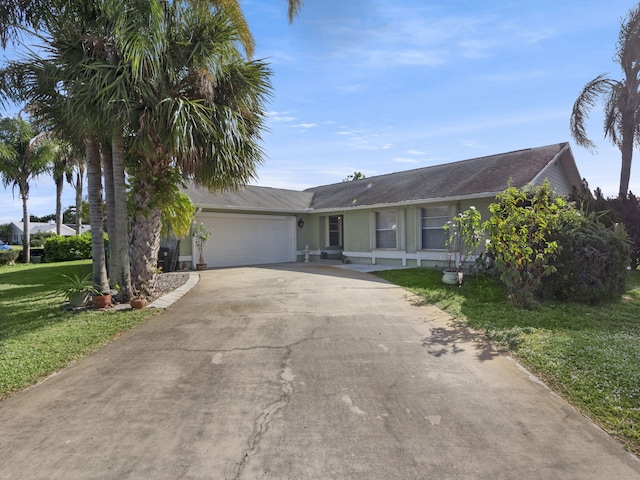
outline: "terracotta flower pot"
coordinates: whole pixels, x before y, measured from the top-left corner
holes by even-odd
[[[141,309],[145,308],[146,304],[146,299],[142,298],[133,298],[129,301],[130,305],[133,309]]]
[[[92,296],[92,301],[95,307],[101,309],[110,306],[111,302],[111,296],[112,295],[109,294],[105,295],[96,295]]]

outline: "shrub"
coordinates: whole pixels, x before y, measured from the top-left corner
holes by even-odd
[[[44,247],[47,261],[52,262],[69,261],[73,260],[88,259],[92,258],[91,239],[91,234],[88,232],[79,236],[73,236],[65,237],[59,236],[48,238],[45,242]]]
[[[636,267],[640,266],[640,200],[630,192],[627,196],[620,198],[605,198],[600,189],[596,189],[592,196],[587,182],[584,179],[581,188],[575,190],[570,199],[574,201],[580,205],[582,209],[591,212],[596,212],[600,215],[599,219],[606,227],[612,227],[618,223],[623,223],[631,241],[631,266]]]
[[[628,265],[630,260],[630,247],[624,227],[620,224],[616,227],[606,227],[595,214],[588,214],[574,210],[567,210],[562,216],[559,226],[549,237],[560,245],[560,252],[553,262],[556,269],[544,282],[542,293],[545,298],[554,298],[560,300],[569,300],[593,304],[619,297],[625,292]]]
[[[17,257],[18,259],[19,252],[16,250],[10,249],[12,250],[0,250],[0,265],[6,265],[16,261]]]
[[[512,299],[520,305],[527,306],[533,302],[542,285],[542,279],[555,271],[555,267],[552,263],[558,253],[559,247],[557,242],[550,239],[550,234],[555,228],[562,210],[568,208],[564,200],[550,193],[548,181],[537,187],[529,186],[522,189],[511,187],[496,196],[497,201],[489,206],[492,216],[483,226],[489,237],[488,250],[495,260],[495,266]]]
[[[51,232],[37,232],[30,237],[30,247],[44,247],[44,242],[45,244],[46,239],[56,236],[56,234]]]

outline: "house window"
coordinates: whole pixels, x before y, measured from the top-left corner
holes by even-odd
[[[393,249],[397,248],[397,235],[398,231],[397,224],[397,213],[395,210],[377,211],[375,216],[376,222],[376,233],[375,231],[376,248],[381,249]]]
[[[342,247],[342,216],[328,216],[328,226],[329,240],[328,247]]]
[[[421,222],[421,241],[422,249],[429,250],[440,250],[445,249],[445,243],[446,235],[443,227],[450,219],[450,210],[449,206],[440,206],[438,207],[428,207],[422,209]]]

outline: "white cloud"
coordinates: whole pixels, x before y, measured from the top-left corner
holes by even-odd
[[[461,144],[463,147],[474,148],[487,148],[487,146],[475,140],[463,140],[462,139]]]
[[[268,119],[274,122],[279,122],[286,123],[291,122],[297,120],[297,117],[290,115],[289,112],[279,112],[271,111],[267,113]]]
[[[412,158],[400,157],[395,157],[390,160],[397,163],[406,163],[413,164],[417,164],[420,162],[417,160]]]
[[[301,123],[296,125],[297,127],[301,127],[307,129],[313,128],[318,126],[318,124],[316,123]]]

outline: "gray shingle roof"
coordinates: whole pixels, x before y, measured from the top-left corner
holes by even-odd
[[[190,185],[185,192],[197,207],[204,207],[227,208],[235,210],[246,210],[291,212],[302,211],[310,207],[313,193],[265,187],[251,186],[246,186],[239,189],[219,192],[212,192],[201,186]]]
[[[567,147],[567,142],[541,147],[528,149],[389,174],[372,177],[354,181],[316,187],[304,190],[314,194],[312,205],[314,209],[344,208],[358,206],[387,204],[444,198],[472,196],[497,193],[507,188],[510,178],[512,186],[521,187],[529,183]]]
[[[236,191],[210,192],[205,188],[192,185],[185,191],[197,207],[234,210],[294,213],[309,210],[326,210],[375,205],[429,201],[466,197],[491,197],[507,188],[510,179],[513,186],[522,187],[536,179],[555,159],[563,160],[565,171],[576,185],[581,181],[567,142],[541,147],[527,149],[367,178],[360,180],[315,187],[301,192],[297,191],[253,186],[246,186]]]

